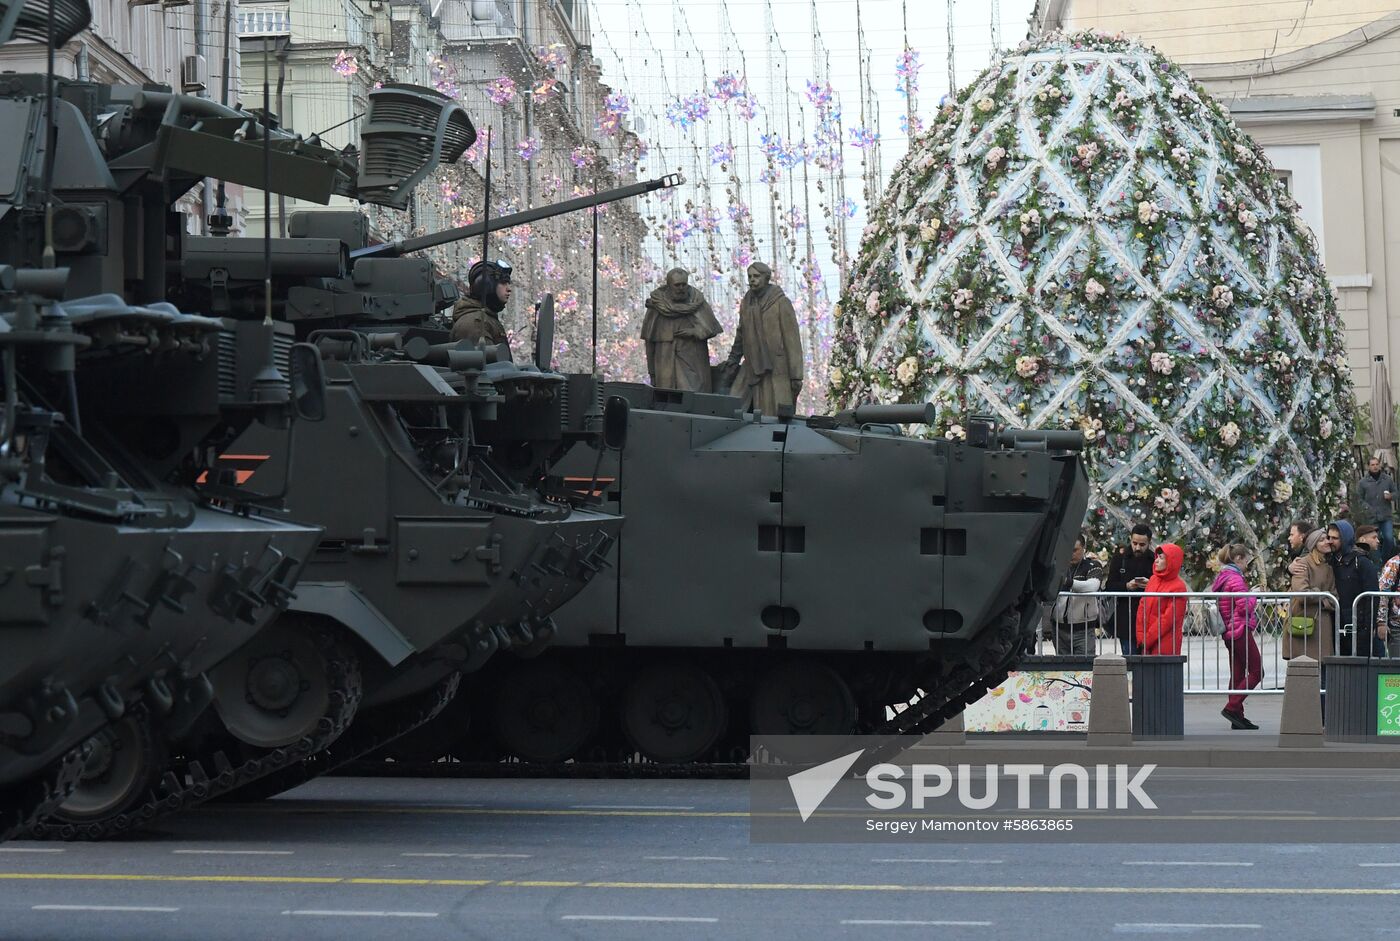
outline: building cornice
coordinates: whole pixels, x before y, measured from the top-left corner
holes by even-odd
[[[1195,64],[1187,62],[1180,63],[1195,79],[1202,82],[1253,79],[1287,73],[1352,51],[1400,29],[1400,10],[1388,14],[1368,24],[1328,40],[1280,55],[1233,62]]]
[[[1233,118],[1240,124],[1315,122],[1324,121],[1368,121],[1376,119],[1377,102],[1371,94],[1358,95],[1314,95],[1310,96],[1270,95],[1255,95],[1234,99],[1223,99],[1222,103],[1229,109]]]

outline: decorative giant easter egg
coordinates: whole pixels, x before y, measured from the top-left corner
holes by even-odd
[[[1220,105],[1169,60],[1131,39],[1083,34],[1051,37],[1007,54],[947,104],[902,160],[870,222],[839,310],[830,393],[841,407],[862,401],[935,403],[938,419],[930,434],[960,437],[968,415],[988,414],[1011,426],[1083,430],[1093,495],[1088,520],[1090,549],[1124,543],[1131,524],[1148,522],[1158,541],[1176,541],[1187,551],[1187,581],[1207,582],[1206,558],[1225,541],[1243,541],[1263,557],[1280,544],[1289,521],[1333,511],[1354,466],[1351,450],[1354,403],[1343,332],[1312,234],[1300,219],[1286,180]]]

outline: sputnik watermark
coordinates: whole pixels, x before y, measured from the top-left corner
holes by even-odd
[[[870,767],[862,777],[869,792],[862,799],[872,810],[926,809],[930,802],[954,797],[961,807],[968,810],[1012,809],[1002,798],[1000,783],[1003,778],[1015,779],[1015,809],[1019,811],[1044,810],[1154,810],[1158,807],[1144,787],[1157,765],[1145,764],[1133,771],[1127,764],[1086,766],[1068,762],[1048,767],[1042,764],[999,764],[971,765],[913,764],[909,768],[883,762]],[[786,777],[802,821],[807,822],[865,752],[863,748]],[[1032,798],[1032,781],[1043,777],[1047,781],[1043,803]]]

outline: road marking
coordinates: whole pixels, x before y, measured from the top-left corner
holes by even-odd
[[[139,906],[104,905],[53,904],[46,905],[33,905],[31,911],[75,911],[169,913],[178,912],[180,908],[172,907]]]
[[[1400,897],[1400,887],[1300,887],[1295,885],[1263,887],[1177,886],[965,885],[877,883],[867,884],[809,883],[678,882],[575,881],[348,877],[326,876],[184,875],[97,873],[10,873],[0,873],[0,882],[115,882],[328,885],[370,885],[440,887],[567,887],[620,890],[704,891],[909,893],[930,894],[998,894],[1175,895],[1271,896],[1282,895],[1321,896],[1377,896]]]
[[[1131,866],[1202,866],[1225,867],[1254,867],[1254,862],[1242,861],[1149,861],[1125,861],[1120,865]]]
[[[281,912],[283,915],[302,916],[337,917],[390,917],[413,918],[434,918],[440,915],[436,912],[382,911],[315,910],[290,910]]]
[[[9,853],[53,854],[66,852],[64,848],[36,848],[14,847],[0,847],[0,852]]]
[[[691,923],[713,924],[719,922],[717,917],[660,916],[632,915],[562,915],[559,920],[566,921],[605,921],[638,922]]]
[[[916,920],[860,919],[842,919],[839,924],[850,926],[928,926],[951,927],[970,927],[974,926],[983,927],[990,926],[994,923],[987,921]]]
[[[569,809],[555,808],[476,808],[460,805],[434,807],[428,806],[298,807],[298,800],[244,805],[229,804],[220,808],[220,813],[243,813],[304,815],[411,815],[669,817],[687,818],[790,819],[796,815],[795,807],[788,812],[736,810],[700,810],[641,805],[575,805]],[[1313,824],[1338,823],[1377,823],[1394,824],[1400,821],[1400,815],[1339,815],[1320,816],[1310,811],[1265,811],[1254,813],[1235,813],[1193,810],[1188,815],[1146,814],[1125,815],[1104,811],[1074,811],[1074,819],[1088,818],[1114,823],[1143,821],[1158,824],[1187,821],[1194,823],[1213,820],[1260,822],[1283,821]],[[1046,819],[1065,819],[1064,811],[1005,811],[993,816]],[[865,818],[870,812],[857,809],[849,813],[828,813],[825,808],[817,815],[826,818]],[[891,819],[925,819],[927,815],[919,813],[884,814]],[[985,819],[988,814],[942,814],[948,819]]]
[[[1195,809],[1190,811],[1191,814],[1237,814],[1247,816],[1262,812],[1257,809],[1231,810],[1221,809],[1217,810]],[[1291,815],[1316,816],[1317,811],[1301,810],[1275,810],[1271,809],[1266,812],[1275,815]]]
[[[212,849],[174,849],[172,854],[197,855],[227,855],[286,856],[293,855],[295,851],[285,850],[234,850]]]
[[[440,852],[405,852],[400,854],[404,857],[425,858],[456,858],[479,859],[525,859],[534,858],[529,854],[503,853],[462,853]]]
[[[983,864],[992,865],[1005,863],[1000,859],[974,859],[968,860],[952,858],[877,858],[870,860],[874,863],[892,863],[897,864],[901,863],[920,864],[945,864],[974,865]]]
[[[1212,929],[1219,930],[1246,929],[1254,930],[1263,928],[1261,924],[1245,923],[1123,923],[1115,925],[1115,931],[1138,932],[1165,932],[1188,931]]]
[[[1359,863],[1358,866],[1365,868],[1379,868],[1400,867],[1400,862],[1373,862],[1371,863]]]
[[[729,861],[729,857],[713,856],[644,856],[644,860],[653,861]]]
[[[693,811],[695,806],[655,805],[570,805],[572,810],[619,810],[642,811]]]

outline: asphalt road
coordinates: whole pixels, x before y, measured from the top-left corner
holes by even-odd
[[[735,781],[520,781],[328,779],[260,805],[221,805],[180,817],[137,839],[88,845],[17,842],[0,847],[0,939],[245,939],[684,938],[1071,938],[1077,941],[1113,935],[1174,934],[1205,938],[1362,938],[1400,935],[1400,846],[1327,844],[1169,845],[931,842],[830,845],[754,844],[749,836],[747,784]],[[1370,801],[1391,794],[1377,811],[1394,812],[1393,788],[1378,781]]]

